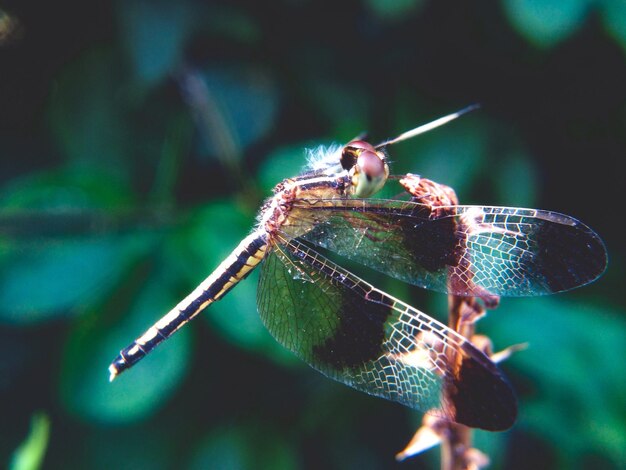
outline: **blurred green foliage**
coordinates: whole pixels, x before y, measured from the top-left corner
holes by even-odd
[[[551,48],[570,37],[583,27],[587,18],[592,15],[598,15],[605,28],[612,34],[618,42],[625,46],[626,16],[622,0],[504,0],[503,4],[508,17],[514,27],[530,41],[541,47]]]
[[[31,427],[30,432],[26,440],[16,450],[11,461],[10,466],[11,470],[31,470],[40,468],[44,458],[46,448],[48,443],[50,428],[49,418],[45,414],[37,413],[31,418]]]
[[[484,3],[358,0],[342,3],[283,0],[270,3],[132,0],[89,4],[65,0],[47,5],[30,1],[10,2],[0,10],[0,400],[0,464],[21,468],[382,468],[394,466],[393,455],[406,444],[420,421],[419,414],[333,383],[301,364],[271,338],[257,315],[255,274],[112,385],[107,382],[107,366],[117,353],[206,277],[252,228],[257,209],[276,183],[299,172],[307,160],[303,149],[348,140],[366,130],[376,142],[477,101],[483,109],[441,129],[394,147],[390,156],[395,173],[414,172],[454,187],[464,203],[542,207],[572,214],[596,229],[607,242],[611,262],[605,277],[592,286],[548,299],[506,300],[479,325],[501,347],[527,341],[531,346],[502,365],[521,397],[520,422],[507,434],[476,433],[477,446],[489,453],[495,468],[623,466],[626,430],[625,321],[622,294],[625,255],[620,205],[623,172],[617,169],[626,151],[626,11],[621,0],[506,0]],[[437,317],[445,316],[445,301],[363,270],[364,277]],[[402,465],[438,467],[436,451]]]

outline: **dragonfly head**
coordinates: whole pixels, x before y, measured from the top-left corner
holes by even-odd
[[[389,175],[389,170],[384,153],[365,141],[355,140],[346,145],[342,151],[340,161],[342,168],[350,172],[353,192],[356,197],[366,198],[371,196],[380,190],[384,185]]]

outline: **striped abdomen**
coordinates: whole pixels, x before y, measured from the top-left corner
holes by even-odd
[[[259,230],[246,237],[231,254],[228,258],[223,261],[218,268],[191,293],[176,306],[129,346],[123,349],[109,368],[111,380],[136,363],[177,330],[193,318],[210,304],[219,299],[241,280],[246,277],[263,258],[267,248],[267,235],[265,231]]]

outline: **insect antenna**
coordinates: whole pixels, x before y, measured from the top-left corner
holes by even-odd
[[[416,136],[429,131],[445,124],[467,113],[480,108],[480,104],[473,104],[454,113],[447,115],[403,133],[396,137],[385,141],[375,146],[376,149],[382,148],[395,143],[412,138]]]

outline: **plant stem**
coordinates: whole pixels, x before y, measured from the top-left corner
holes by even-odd
[[[461,470],[471,468],[468,464],[466,450],[471,449],[473,433],[471,428],[457,423],[450,422],[445,424],[445,428],[441,435],[441,470]],[[479,317],[483,312],[483,307],[475,298],[450,295],[448,298],[448,326],[470,340],[475,332],[475,325],[473,321],[464,321],[468,314],[473,315],[478,314]]]

